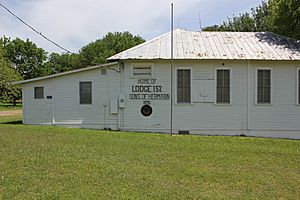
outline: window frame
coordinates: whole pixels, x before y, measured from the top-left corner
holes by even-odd
[[[232,105],[232,92],[233,94],[232,85],[232,67],[216,67],[215,70],[214,78],[215,80],[215,90],[214,94],[215,92],[214,103],[216,105]],[[229,97],[229,103],[218,103],[217,100],[217,71],[220,70],[229,70],[229,74],[230,78],[229,83],[230,84],[229,87],[230,92]]]
[[[299,94],[300,96],[299,88],[300,86],[299,81],[300,75],[299,77],[300,67],[296,67],[296,105],[300,106],[300,104],[299,99],[300,101]]]
[[[130,78],[135,79],[145,78],[146,79],[150,79],[155,77],[154,74],[154,64],[152,63],[132,63],[134,64],[130,64]],[[137,68],[144,68],[146,67],[150,67],[151,69],[151,75],[135,75],[134,73],[134,69]]]
[[[93,82],[91,81],[80,81],[78,85],[79,85],[79,105],[92,105],[93,103]],[[80,88],[81,83],[91,83],[91,87],[90,92],[91,90],[91,94],[90,97],[91,95],[91,99],[90,103],[81,103],[81,86]]]
[[[273,104],[273,68],[271,67],[256,67],[255,70],[255,105],[264,106],[269,106]],[[270,85],[271,83],[270,92],[270,103],[259,103],[258,100],[258,70],[270,70]]]
[[[44,86],[35,86],[34,89],[34,99],[45,99],[45,91]],[[42,98],[36,98],[36,88],[42,88],[43,89]]]
[[[175,75],[174,73],[175,79],[174,77],[175,83],[175,88],[174,86],[175,92],[174,92],[175,94],[175,104],[180,105],[192,105],[193,103],[193,71],[192,67],[176,67],[175,70]],[[178,93],[177,89],[178,85],[177,78],[178,80],[178,70],[190,70],[190,101],[189,103],[185,102],[187,103],[182,102],[178,102],[177,93]]]

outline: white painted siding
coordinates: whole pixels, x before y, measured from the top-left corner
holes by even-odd
[[[192,133],[197,134],[217,134],[221,135],[225,134],[230,135],[243,134],[259,136],[287,137],[296,138],[300,138],[300,106],[296,105],[296,69],[300,62],[289,62],[253,61],[249,62],[241,61],[175,61],[174,69],[181,68],[188,68],[192,70],[192,98],[193,102],[190,104],[176,104],[176,82],[174,87],[173,128],[176,133],[180,130],[188,130]],[[144,100],[130,100],[131,86],[137,84],[137,79],[130,78],[130,62],[125,63],[124,81],[124,92],[126,99],[126,106],[122,114],[120,129],[129,130],[168,132],[170,128],[170,100],[154,100],[150,102],[153,109],[153,114],[149,117],[142,116],[140,110],[143,104]],[[231,68],[231,105],[220,105],[213,103],[201,102],[195,97],[199,91],[195,88],[198,78],[201,74],[214,74],[217,67]],[[255,71],[257,67],[272,67],[272,105],[256,105],[255,102]],[[170,66],[168,62],[164,61],[156,61],[154,64],[154,77],[163,87],[165,92],[169,93],[170,89]],[[176,80],[176,70],[174,70],[174,80]],[[249,84],[248,81],[248,67],[249,69]],[[249,87],[249,95],[247,93]]]
[[[277,63],[262,64],[258,62],[251,64],[251,74],[250,72],[252,82],[251,86],[250,95],[254,98],[251,98],[250,115],[251,120],[250,123],[250,130],[283,130],[292,131],[298,130],[300,135],[300,107],[296,103],[296,72],[297,64]],[[255,87],[254,81],[255,69],[257,67],[272,67],[272,105],[255,105]]]
[[[98,68],[92,70],[66,75],[44,80],[42,81],[29,83],[24,85],[24,94],[23,98],[24,106],[24,124],[51,124],[54,118],[53,123],[56,125],[75,127],[94,128],[106,128],[117,129],[117,115],[111,115],[109,111],[109,103],[110,99],[118,97],[118,76],[116,72],[111,70],[107,70],[107,75],[101,75],[101,70]],[[79,81],[92,81],[92,105],[79,105]],[[53,95],[53,100],[43,99],[33,99],[33,91],[36,86],[45,86],[45,98],[49,95]]]
[[[173,129],[175,133],[181,130],[187,130],[194,134],[235,135],[244,134],[248,135],[295,138],[300,138],[300,106],[296,104],[296,70],[300,65],[298,61],[223,61],[199,61],[177,60],[174,64],[174,71],[173,78],[174,82]],[[166,132],[170,131],[170,100],[141,100],[131,99],[129,94],[139,94],[148,92],[135,92],[132,86],[144,85],[157,86],[161,87],[161,92],[153,92],[157,94],[170,94],[170,65],[168,61],[156,60],[148,62],[153,65],[153,78],[156,84],[143,84],[138,82],[138,78],[132,77],[131,68],[145,61],[124,61],[124,71],[116,72],[116,65],[114,70],[107,70],[107,75],[103,76],[100,68],[34,82],[23,84],[24,124],[52,124],[72,127],[95,128],[107,128],[124,130]],[[215,91],[210,91],[208,101],[198,100],[197,95],[205,89],[215,90],[216,85],[215,78],[216,68],[227,68],[231,69],[231,101],[230,105],[214,104]],[[272,105],[257,105],[255,99],[255,70],[260,67],[272,67]],[[179,67],[191,69],[192,93],[192,104],[176,104],[176,71]],[[92,81],[92,105],[79,105],[79,85],[79,81]],[[33,87],[44,86],[45,90],[45,98],[53,94],[53,100],[34,100]],[[117,108],[118,113],[111,114],[110,101],[124,95],[125,100],[124,108]],[[142,116],[141,111],[142,105],[150,103],[153,109],[153,114],[149,117]],[[210,84],[207,88],[200,85],[206,78]],[[200,86],[202,90],[195,88]]]
[[[52,122],[52,107],[53,100],[49,99],[47,99],[47,96],[53,96],[52,87],[52,81],[50,80],[41,80],[43,81],[39,81],[30,83],[23,85],[23,97],[22,95],[23,101],[23,123],[28,124],[51,124]],[[44,87],[44,99],[34,99],[34,87]]]
[[[199,94],[192,94],[192,100],[195,100],[190,104],[174,104],[173,110],[174,128],[175,131],[182,130],[236,130],[246,129],[246,92],[245,88],[247,83],[247,72],[246,74],[247,65],[235,64],[229,64],[232,69],[232,82],[233,100],[231,105],[215,105],[212,101],[209,103],[201,103],[193,97]],[[136,84],[137,80],[129,78],[128,70],[130,66],[128,63],[125,68],[124,79],[128,80],[125,85],[126,107],[124,110],[123,120],[123,126],[120,128],[129,129],[142,128],[146,130],[151,130],[168,131],[170,128],[170,100],[155,100],[151,101],[151,105],[153,108],[153,115],[150,117],[143,117],[141,114],[140,109],[143,104],[143,100],[129,100],[128,98],[130,91],[132,85]],[[218,63],[206,62],[200,62],[197,64],[194,62],[183,62],[175,62],[175,69],[180,68],[187,68],[192,69],[192,91],[194,91],[196,79],[193,75],[201,73],[213,75],[209,77],[214,79],[215,68],[218,67]],[[166,62],[157,62],[154,64],[155,76],[153,78],[157,79],[157,82],[163,86],[165,92],[169,94],[170,88],[170,65]],[[176,80],[176,70],[174,70],[174,80]],[[174,93],[174,102],[176,102],[176,91]],[[174,85],[174,90],[176,90],[176,83]]]

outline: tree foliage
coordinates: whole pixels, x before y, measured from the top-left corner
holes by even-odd
[[[102,39],[99,39],[85,46],[76,55],[75,53],[71,54],[66,53],[64,54],[52,53],[49,55],[44,49],[37,47],[37,45],[28,39],[24,40],[17,38],[13,40],[4,36],[0,40],[0,101],[14,101],[20,99],[21,92],[19,87],[11,84],[10,83],[23,79],[27,79],[34,78],[80,68],[93,65],[105,63],[107,58],[115,54],[125,50],[143,42],[145,40],[138,36],[134,36],[128,32],[107,33]]]
[[[0,101],[7,101],[12,102],[15,104],[17,100],[21,98],[21,91],[19,86],[11,84],[11,83],[16,81],[23,80],[21,76],[16,70],[12,68],[9,62],[5,57],[4,55],[4,51],[0,45]]]
[[[215,25],[204,28],[203,30],[208,31],[235,31],[240,32],[255,31],[255,22],[254,20],[249,13],[243,13],[245,14],[241,14],[238,16],[234,16],[230,18],[229,18],[220,25]]]
[[[300,0],[270,0],[268,1],[263,1],[260,5],[255,8],[251,8],[251,13],[246,12],[233,17],[229,18],[220,25],[215,25],[204,28],[203,30],[208,31],[239,31],[243,32],[248,31],[267,31],[298,39],[300,39]]]
[[[300,39],[300,1],[298,0],[270,0],[269,3],[270,16],[270,20],[273,26],[273,31],[279,34],[295,38]]]
[[[80,64],[79,55],[77,54],[72,54],[64,53],[66,54],[51,53],[48,58],[48,60],[45,65],[45,68],[50,72],[48,73],[53,74],[58,73],[70,70],[79,68],[81,67]]]
[[[81,66],[88,66],[106,63],[106,59],[111,56],[132,47],[144,42],[146,41],[139,36],[133,36],[131,33],[127,32],[117,32],[111,33],[111,32],[107,34],[101,39],[99,39],[85,46],[81,49],[79,53],[80,61]]]
[[[106,63],[106,59],[111,56],[115,54],[137,45],[146,41],[139,36],[134,36],[128,32],[115,32],[113,33],[109,32],[102,38],[88,44],[81,49],[78,54],[65,54],[51,53],[48,58],[47,63],[46,61],[45,67],[49,72],[51,74],[62,72],[69,70],[81,68],[88,66],[91,66]]]
[[[0,43],[2,47],[3,47],[5,51],[4,55],[12,64],[15,69],[21,74],[24,79],[27,79],[34,78],[42,76],[47,75],[48,71],[44,68],[44,64],[47,58],[47,53],[44,49],[40,48],[39,48],[32,42],[28,39],[25,41],[21,39],[17,38],[13,40],[9,38],[4,37],[0,39]]]

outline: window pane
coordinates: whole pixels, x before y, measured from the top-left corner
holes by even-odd
[[[262,80],[263,78],[263,70],[258,70],[258,80]]]
[[[264,81],[266,87],[267,85],[269,87],[271,84],[271,80],[268,78],[267,77]]]
[[[217,97],[216,102],[219,103],[230,103],[230,70],[220,69],[221,70],[217,70]]]
[[[44,99],[44,87],[34,87],[34,98],[37,99]]]
[[[189,86],[190,84],[190,70],[185,70],[184,74],[183,83],[185,86]]]
[[[229,103],[230,99],[229,100],[230,94],[230,89],[227,85],[225,88],[224,86],[224,93],[223,91],[224,95],[223,98],[223,102]]]
[[[271,99],[270,100],[270,95],[265,95],[264,98],[264,103],[269,103]]]
[[[186,103],[190,103],[191,102],[190,98],[191,100],[191,95],[190,86],[185,86],[184,89],[184,102]]]
[[[189,69],[180,69],[178,70],[177,71],[177,102],[180,103],[191,103],[191,70]]]
[[[258,82],[258,87],[262,88],[264,84],[264,83],[263,79],[259,79]]]
[[[224,85],[225,85],[229,86],[230,84],[230,75],[229,70],[224,70]]]
[[[183,70],[178,70],[177,75],[177,84],[178,86],[182,86],[183,84]]]
[[[266,79],[269,78],[270,78],[270,70],[264,70],[264,74]]]
[[[217,70],[217,85],[222,85],[223,83],[223,70]]]
[[[92,104],[92,83],[90,82],[80,82],[80,104]]]
[[[178,86],[177,89],[177,102],[180,102],[178,103],[183,102],[184,102],[183,99],[183,90],[182,86]]]
[[[269,70],[258,70],[257,73],[258,74],[257,79],[257,103],[271,103],[271,71]]]
[[[223,94],[222,87],[221,86],[217,86],[217,102],[222,102],[222,98]]]

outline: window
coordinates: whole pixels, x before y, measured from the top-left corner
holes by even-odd
[[[152,74],[152,70],[151,66],[146,66],[148,67],[133,67],[133,76],[151,76]]]
[[[44,99],[44,87],[34,87],[34,99]]]
[[[79,90],[80,94],[80,104],[92,104],[92,82],[80,82],[80,86]]]
[[[106,75],[107,73],[107,69],[101,69],[101,75]]]
[[[177,72],[177,103],[191,103],[191,70],[189,69],[178,69]]]
[[[220,103],[220,104],[224,103],[225,104],[229,104],[230,102],[230,70],[228,69],[217,69],[217,86],[216,90],[217,94],[216,103]]]
[[[270,104],[271,102],[271,70],[269,69],[258,69],[257,72],[257,103],[260,104]]]

